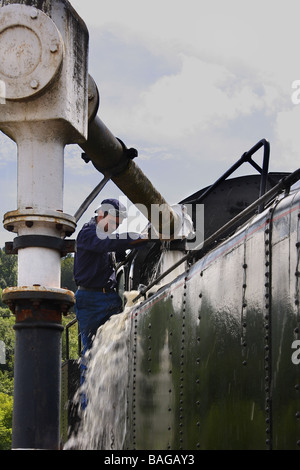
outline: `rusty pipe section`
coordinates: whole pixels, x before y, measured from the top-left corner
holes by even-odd
[[[80,145],[95,167],[99,171],[110,178],[133,203],[136,204],[143,214],[152,224],[157,231],[160,237],[166,239],[173,237],[176,225],[178,222],[178,216],[172,209],[159,192],[157,191],[149,180],[128,154],[127,150],[122,142],[114,136],[97,115],[89,124],[87,141]],[[157,217],[157,210],[159,210],[161,217]]]

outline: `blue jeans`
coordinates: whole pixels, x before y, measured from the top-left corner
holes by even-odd
[[[76,300],[75,309],[81,335],[84,353],[91,348],[93,339],[99,327],[107,321],[112,315],[120,313],[122,310],[122,301],[119,295],[115,292],[106,293],[89,291],[77,290],[75,296]]]
[[[112,315],[120,313],[122,310],[122,301],[119,295],[115,292],[106,293],[80,290],[77,290],[75,295],[76,301],[75,306],[76,316],[78,321],[83,347],[83,357],[81,363],[81,384],[83,383],[86,369],[85,356],[86,352],[91,348],[94,337],[99,327],[105,323]]]

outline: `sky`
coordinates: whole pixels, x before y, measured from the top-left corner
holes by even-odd
[[[271,144],[270,171],[293,171],[299,167],[300,143],[300,51],[299,30],[300,0],[209,0],[105,0],[71,0],[70,2],[86,24],[89,31],[89,73],[97,84],[101,96],[98,115],[108,128],[128,146],[136,148],[139,153],[137,164],[169,204],[174,204],[215,181],[246,151],[262,138],[266,138]],[[84,162],[81,157],[82,150],[75,144],[65,147],[64,170],[64,212],[73,215],[86,197],[103,177],[92,165]],[[0,210],[2,218],[5,212],[17,209],[17,145],[0,132]],[[124,196],[111,181],[79,222],[78,230],[90,217],[103,198]],[[6,231],[0,225],[0,247],[17,236]],[[251,166],[244,166],[242,174],[253,173]],[[257,153],[256,161],[261,165],[262,153]]]

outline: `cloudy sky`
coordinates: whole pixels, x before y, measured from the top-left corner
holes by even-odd
[[[128,147],[134,146],[139,152],[137,163],[170,205],[212,183],[247,150],[263,137],[271,143],[271,171],[292,171],[299,167],[300,143],[300,91],[300,51],[299,30],[300,0],[209,0],[70,0],[72,4],[87,25],[90,35],[89,72],[97,83],[101,97],[99,116],[113,134],[122,139]],[[64,211],[72,215],[101,178],[92,165],[83,163],[80,147],[68,146],[65,152],[65,182]],[[17,163],[16,145],[0,133],[0,179],[1,191],[0,214],[16,209]],[[110,182],[95,204],[104,197],[121,195],[118,189]],[[15,237],[0,227],[0,246]],[[79,227],[91,216],[90,212],[79,221]],[[246,166],[243,173],[253,172]],[[257,162],[261,162],[261,154],[257,154]]]

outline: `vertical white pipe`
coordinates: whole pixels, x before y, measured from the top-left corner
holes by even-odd
[[[32,208],[42,210],[63,210],[63,184],[64,162],[64,146],[57,135],[54,139],[49,138],[49,129],[50,125],[48,122],[48,129],[43,129],[43,127],[37,125],[38,135],[26,132],[26,128],[23,136],[17,139],[18,147],[18,209]]]
[[[46,210],[57,211],[62,211],[63,207],[64,145],[59,137],[59,133],[51,130],[51,124],[47,121],[47,130],[44,125],[37,125],[33,132],[31,126],[24,126],[17,139],[18,147],[18,209],[23,210],[32,208],[36,214],[44,214]],[[18,286],[26,286],[37,285],[60,288],[60,253],[52,249],[35,247],[18,249]],[[18,235],[43,235],[59,237],[55,223],[44,222],[41,217],[41,221],[34,222],[32,226],[28,226],[24,223],[18,227]]]

